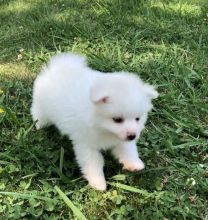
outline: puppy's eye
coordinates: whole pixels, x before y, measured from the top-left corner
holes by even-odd
[[[134,119],[137,121],[139,121],[141,119],[138,117]]]
[[[121,123],[125,120],[121,117],[116,117],[112,118],[115,123]]]

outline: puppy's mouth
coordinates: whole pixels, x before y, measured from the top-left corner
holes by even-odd
[[[134,134],[130,135],[129,135],[126,137],[126,141],[133,141],[136,137],[136,135]]]
[[[136,136],[136,132],[130,131],[132,132],[128,131],[127,130],[126,137],[126,141],[131,141],[135,140],[137,135]]]

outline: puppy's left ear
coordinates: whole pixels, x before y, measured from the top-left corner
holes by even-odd
[[[93,103],[98,104],[105,104],[109,102],[109,97],[106,93],[106,89],[102,87],[102,86],[98,84],[91,88],[90,95],[90,99],[91,99]]]
[[[147,95],[149,98],[154,99],[158,98],[159,94],[156,90],[152,85],[146,84],[145,87],[145,91]]]

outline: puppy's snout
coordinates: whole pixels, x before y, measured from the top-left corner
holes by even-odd
[[[134,140],[136,138],[136,134],[134,133],[127,133],[127,140],[130,141]]]

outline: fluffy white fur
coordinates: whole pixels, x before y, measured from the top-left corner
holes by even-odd
[[[147,115],[152,107],[151,100],[158,97],[158,93],[152,86],[141,81],[139,77],[133,74],[126,72],[103,73],[93,70],[87,66],[85,58],[77,54],[69,53],[56,56],[49,63],[38,76],[34,83],[33,100],[31,110],[32,115],[38,129],[51,124],[55,125],[62,134],[69,136],[72,141],[77,161],[85,178],[86,178],[91,186],[99,190],[106,190],[106,183],[103,171],[104,160],[100,151],[111,148],[113,154],[125,168],[131,171],[140,170],[144,168],[144,164],[138,156],[136,143],[144,126],[147,119]]]

